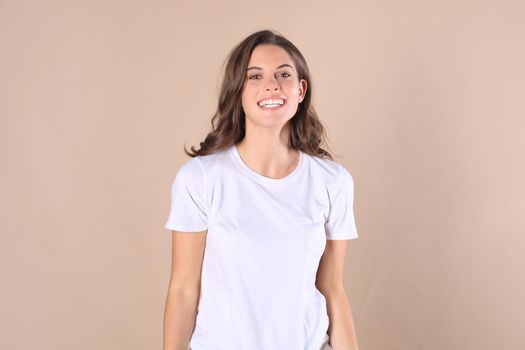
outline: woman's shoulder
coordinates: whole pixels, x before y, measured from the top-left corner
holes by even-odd
[[[229,157],[230,146],[225,148],[209,154],[204,155],[200,155],[193,157],[187,161],[192,161],[198,163],[207,170],[217,165],[224,164],[225,157]]]
[[[312,167],[311,165],[312,171],[316,172],[316,175],[325,177],[329,181],[339,181],[343,177],[351,176],[347,168],[337,161],[327,158],[322,158],[318,156],[310,156]]]
[[[228,152],[228,148],[226,148],[207,155],[199,155],[191,157],[185,160],[181,166],[178,172],[183,172],[191,176],[198,176],[207,175],[215,171],[219,168],[225,166],[223,165],[227,163],[225,157],[229,157]]]

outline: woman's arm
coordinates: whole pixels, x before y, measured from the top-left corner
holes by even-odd
[[[198,295],[187,294],[182,291],[178,291],[170,287],[168,291],[165,308],[164,317],[164,341],[163,350],[189,350],[189,343],[194,327],[198,302]]]
[[[165,307],[164,318],[164,327],[163,350],[188,350],[191,336],[194,329],[197,310],[199,300],[201,272],[207,231],[195,232],[186,232],[172,231],[172,266],[171,275]]]
[[[346,253],[346,249],[348,240],[327,240],[327,245],[320,262],[316,278],[316,285],[320,292],[324,295],[327,302],[327,311],[329,318],[329,325],[328,332],[330,340],[330,344],[333,350],[358,350],[357,338],[354,325],[352,313],[344,287],[344,262]]]

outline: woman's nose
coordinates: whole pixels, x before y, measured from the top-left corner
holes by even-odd
[[[266,90],[271,90],[273,88],[275,90],[279,89],[280,87],[278,81],[274,78],[276,77],[271,77],[268,83],[267,82]]]
[[[271,90],[273,87],[273,90],[278,90],[280,87],[278,83],[274,80],[273,80],[267,84],[266,89],[267,90]]]

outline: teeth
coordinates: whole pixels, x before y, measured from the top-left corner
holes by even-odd
[[[260,106],[273,106],[282,105],[284,104],[284,100],[282,99],[276,99],[274,100],[266,100],[259,103]]]

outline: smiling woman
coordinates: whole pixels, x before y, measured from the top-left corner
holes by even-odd
[[[324,129],[310,103],[312,86],[306,61],[297,48],[282,36],[270,31],[260,31],[249,36],[235,47],[228,57],[217,110],[212,120],[212,130],[196,150],[192,147],[191,157],[180,169],[171,186],[171,208],[165,227],[173,232],[173,252],[171,280],[165,315],[165,350],[190,346],[192,350],[216,349],[291,350],[330,350],[332,340],[340,349],[357,350],[351,315],[343,288],[343,265],[347,240],[358,238],[353,211],[353,178],[346,168],[334,161],[330,153],[322,148],[325,138]]]
[[[291,148],[300,149],[309,154],[333,160],[331,152],[327,151],[326,133],[311,103],[312,82],[308,66],[305,59],[297,47],[281,35],[269,30],[263,30],[250,35],[232,49],[223,65],[224,71],[217,109],[211,120],[212,129],[198,149],[191,147],[191,153],[184,149],[185,153],[193,157],[210,154],[224,149],[234,143],[238,143],[245,138],[247,129],[245,124],[251,121],[268,126],[287,121],[286,126],[290,133],[289,141]],[[283,99],[283,106],[261,106],[257,103],[269,98]],[[260,112],[279,111],[276,115],[267,113],[260,116]]]
[[[253,51],[247,69],[247,78],[243,85],[242,101],[243,109],[246,115],[247,122],[260,123],[263,125],[271,125],[271,123],[283,123],[295,115],[299,103],[301,103],[308,84],[305,79],[298,80],[298,76],[292,59],[286,50],[276,45],[263,44],[256,47]],[[258,117],[257,112],[261,110],[269,112]],[[255,106],[258,108],[251,108]]]

